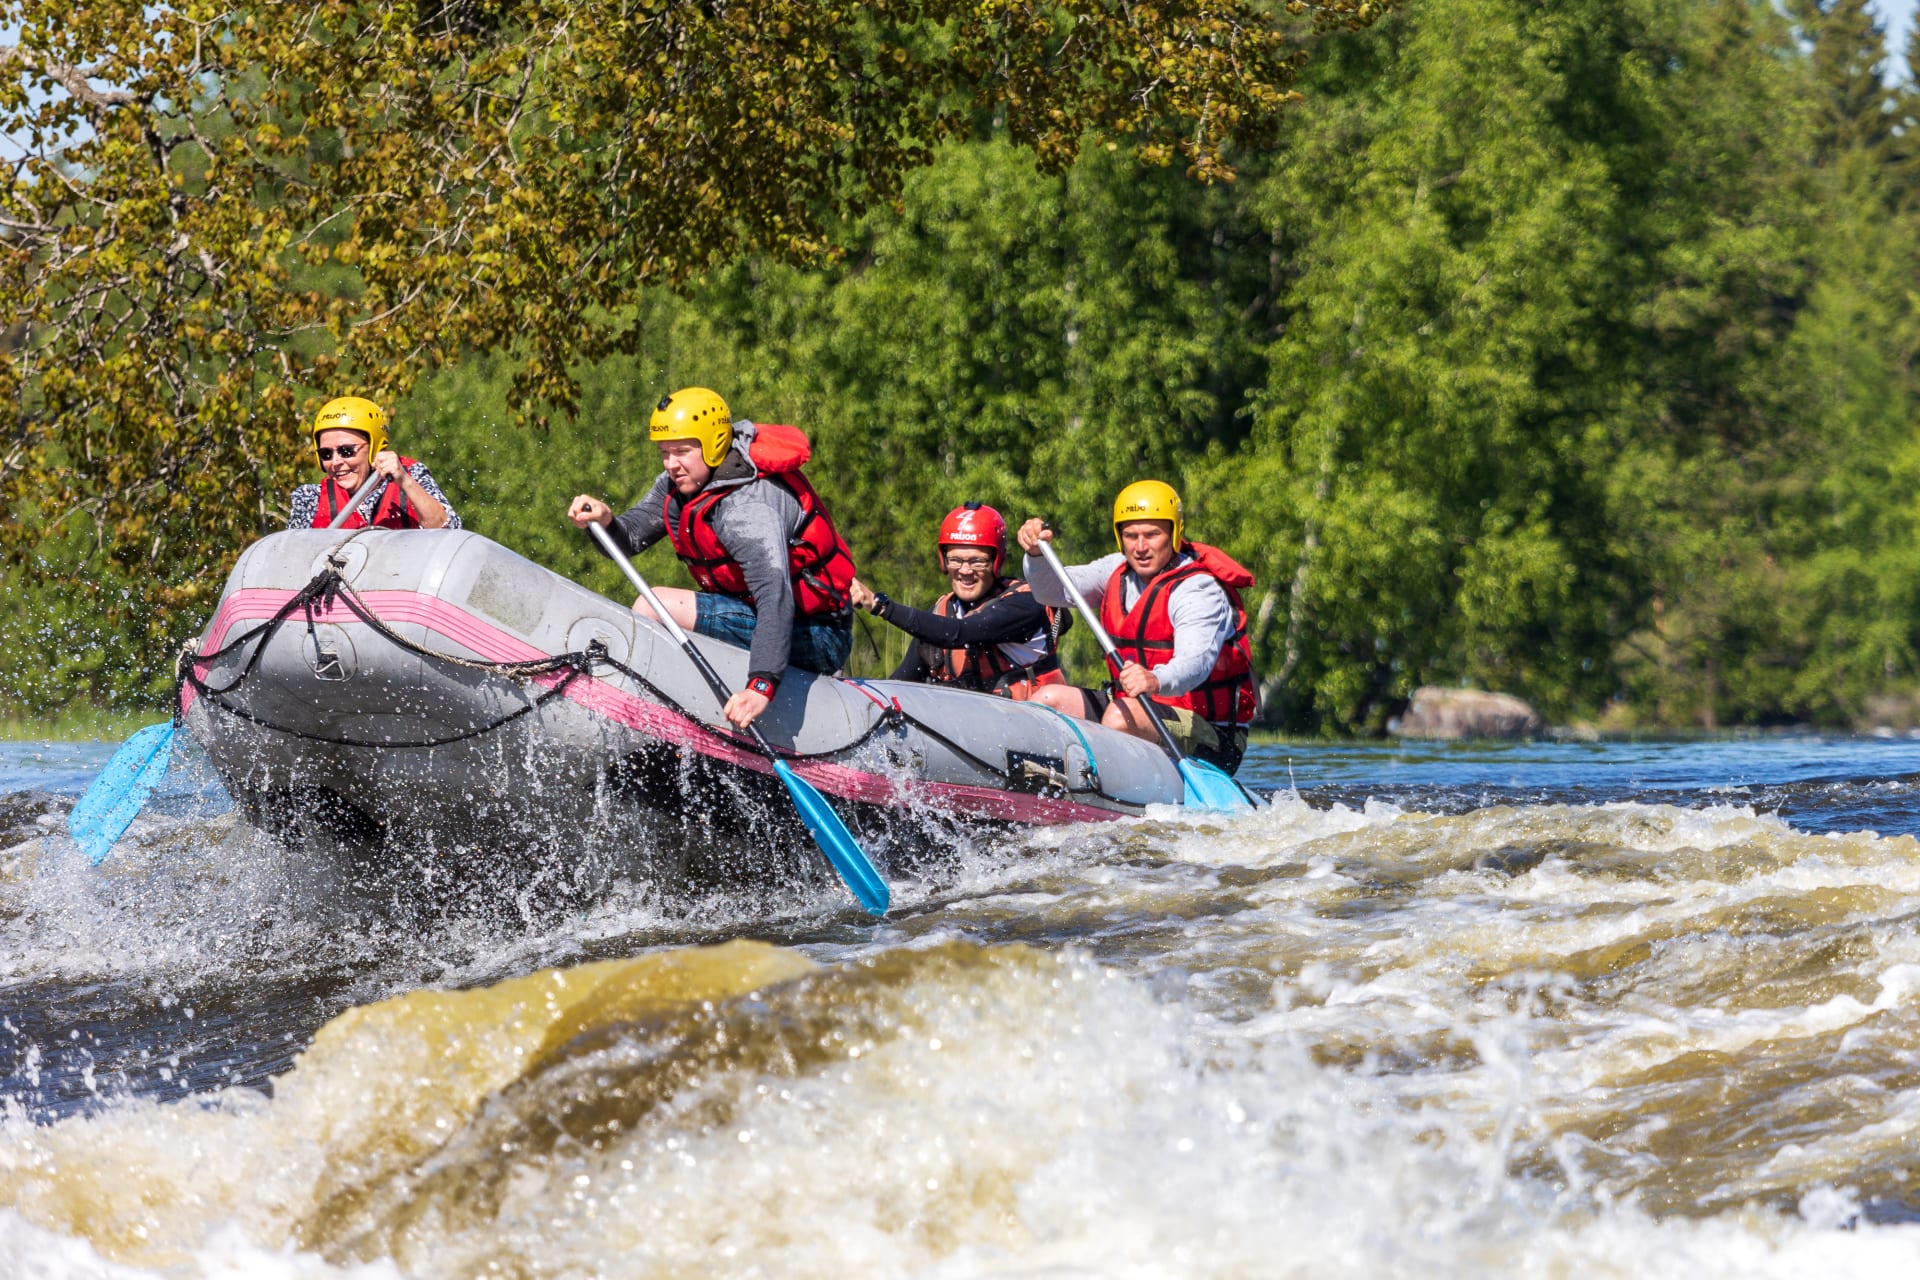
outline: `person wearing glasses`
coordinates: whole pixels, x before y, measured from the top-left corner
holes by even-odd
[[[927,611],[905,606],[855,580],[850,591],[855,605],[905,632],[916,640],[893,675],[893,679],[946,684],[1027,701],[1038,689],[1067,683],[1058,655],[1058,638],[1071,624],[1070,612],[1040,604],[1022,580],[1001,575],[1007,548],[1007,525],[998,511],[977,501],[951,510],[940,525],[937,558],[952,587]]]
[[[387,416],[376,404],[358,396],[332,399],[319,412],[311,427],[314,454],[325,476],[320,483],[300,485],[290,495],[288,529],[329,527],[335,516],[372,473],[385,478],[342,523],[340,528],[461,529],[460,519],[424,464],[388,449]]]

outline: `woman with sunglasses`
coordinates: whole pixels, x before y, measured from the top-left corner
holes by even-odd
[[[298,486],[291,495],[288,528],[326,528],[370,474],[379,473],[384,479],[341,524],[340,528],[461,528],[461,521],[424,464],[388,449],[387,417],[377,405],[361,397],[340,397],[321,408],[311,428],[314,454],[326,477],[319,483]]]
[[[902,605],[855,580],[850,591],[853,603],[916,639],[892,678],[927,683],[941,683],[1028,701],[1037,688],[1066,683],[1057,652],[1058,636],[1072,623],[1069,612],[1040,604],[1021,579],[1001,576],[1007,548],[1006,524],[998,511],[979,502],[970,502],[949,512],[939,528],[938,562],[953,588],[926,611]]]

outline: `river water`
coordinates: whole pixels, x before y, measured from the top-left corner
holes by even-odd
[[[833,892],[688,900],[627,882],[565,911],[432,909],[355,895],[239,824],[192,760],[112,859],[92,869],[64,837],[60,818],[111,746],[0,744],[0,1277],[261,1276],[1770,1276],[1914,1274],[1920,1249],[1920,741],[1785,737],[1684,743],[1260,747],[1242,775],[1274,805],[1235,819],[1157,811],[1138,821],[1014,834],[956,850],[937,890],[898,882],[892,916],[874,923]]]

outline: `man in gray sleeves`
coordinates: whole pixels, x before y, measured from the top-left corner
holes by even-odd
[[[701,590],[657,589],[662,604],[682,628],[749,648],[748,679],[725,705],[726,718],[742,730],[765,710],[789,664],[830,675],[847,659],[852,639],[849,589],[854,577],[854,564],[823,503],[799,469],[810,454],[806,437],[794,427],[731,420],[725,401],[707,388],[686,388],[661,399],[651,419],[649,433],[659,450],[664,472],[639,502],[616,518],[609,506],[589,494],[577,495],[567,513],[577,526],[600,523],[623,553],[636,554],[665,536]],[[635,601],[635,612],[652,617],[643,599]]]
[[[1114,503],[1113,527],[1120,552],[1083,565],[1067,566],[1067,575],[1099,616],[1120,657],[1106,693],[1059,685],[1040,689],[1034,697],[1058,710],[1151,740],[1159,739],[1139,702],[1150,697],[1182,752],[1233,773],[1243,757],[1256,700],[1241,592],[1254,584],[1253,575],[1217,548],[1185,539],[1181,503],[1174,489],[1158,480],[1142,480],[1124,487]],[[1036,517],[1022,525],[1017,539],[1028,554],[1023,571],[1036,600],[1049,605],[1070,604],[1069,594],[1046,560],[1032,556],[1053,532]]]

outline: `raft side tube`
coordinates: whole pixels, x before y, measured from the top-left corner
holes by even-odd
[[[932,685],[886,680],[859,682],[899,706],[911,725],[922,727],[928,775],[945,776],[967,771],[979,784],[1041,794],[1063,793],[1087,801],[1105,800],[1131,806],[1177,802],[1182,790],[1177,770],[1160,746],[1084,720],[1072,720],[1039,704],[1016,701],[995,695]]]
[[[334,558],[342,578],[389,629],[422,648],[476,661],[518,661],[584,649],[589,640],[601,639],[610,657],[656,687],[680,713],[730,739],[736,736],[694,665],[661,626],[472,532],[370,530],[343,539],[337,532],[298,530],[270,535],[248,549],[234,568],[219,612],[201,639],[201,652],[217,648],[269,617]],[[298,728],[322,711],[341,736],[369,742],[407,742],[402,724],[426,719],[465,732],[525,704],[525,694],[511,682],[426,659],[393,644],[338,607],[313,628],[351,670],[318,671],[304,611],[297,612],[276,633],[254,676],[230,696],[264,719]],[[775,746],[806,756],[839,751],[875,729],[881,714],[870,700],[837,680],[792,670],[760,723]],[[747,653],[723,642],[695,636],[696,645],[731,687],[745,684]],[[201,674],[216,687],[229,683],[252,653],[248,645]],[[646,689],[607,667],[595,674],[647,697]]]
[[[285,609],[331,565],[354,594],[304,600],[268,638],[198,667],[201,680],[221,694],[207,707],[191,684],[183,690],[183,713],[231,787],[324,786],[390,810],[412,790],[426,825],[458,817],[462,803],[508,804],[512,778],[538,773],[590,791],[637,753],[697,756],[722,770],[764,775],[769,767],[724,721],[712,692],[663,627],[470,531],[298,530],[268,535],[240,556],[198,651],[212,653]],[[887,809],[927,802],[953,816],[1020,823],[1078,822],[1134,814],[1147,804],[1180,802],[1180,776],[1158,746],[1039,706],[947,687],[836,678],[792,670],[760,723],[775,746],[795,754],[795,770],[826,793]],[[513,679],[487,664],[535,662],[582,651],[595,640],[621,669],[598,663],[588,675],[561,668]],[[747,651],[708,637],[693,639],[731,688],[745,684]],[[578,805],[552,793],[540,803],[564,826]]]

